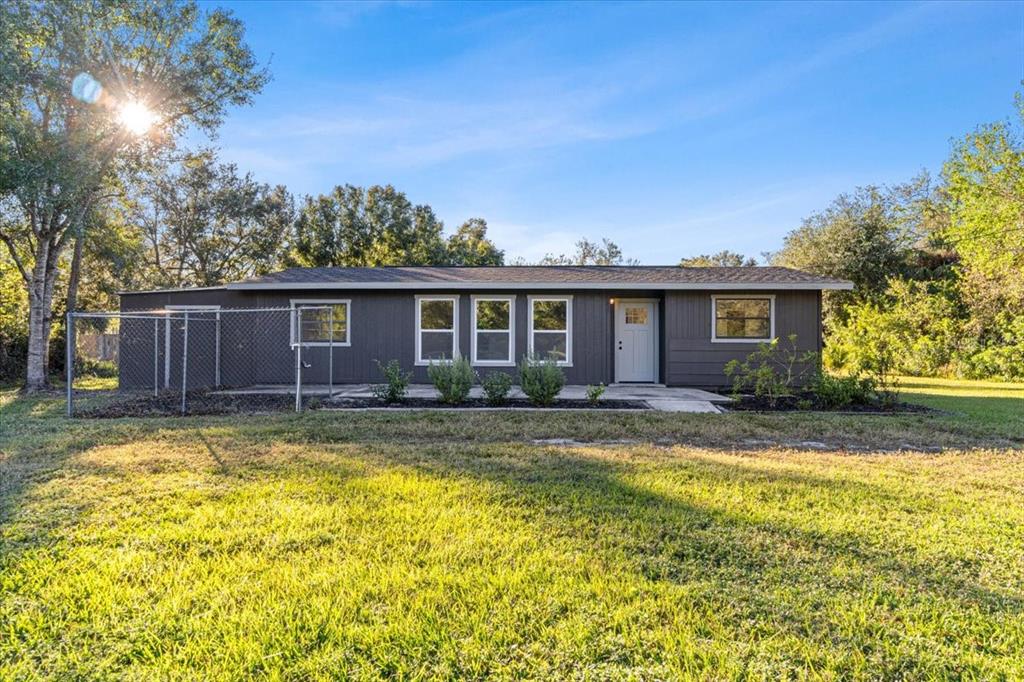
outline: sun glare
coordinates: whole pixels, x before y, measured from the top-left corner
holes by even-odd
[[[151,111],[141,102],[135,100],[124,103],[119,109],[118,118],[121,124],[127,129],[134,134],[139,135],[145,134],[156,121],[156,115]]]

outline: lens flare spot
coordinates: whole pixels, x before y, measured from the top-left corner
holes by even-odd
[[[99,82],[88,73],[80,72],[73,80],[71,86],[72,95],[79,100],[89,104],[95,104],[101,97],[103,89]]]

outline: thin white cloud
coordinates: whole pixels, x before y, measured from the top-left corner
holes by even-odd
[[[748,76],[712,88],[686,85],[700,65],[732,47],[738,36],[704,36],[698,43],[679,46],[654,45],[641,52],[615,55],[596,63],[548,72],[531,65],[516,69],[516,56],[531,54],[529,38],[519,37],[462,55],[435,68],[379,84],[351,87],[331,95],[334,103],[305,98],[308,113],[292,114],[238,126],[234,133],[264,148],[264,153],[287,157],[288,161],[313,166],[335,162],[339,157],[357,159],[366,167],[384,170],[428,167],[472,155],[521,153],[533,150],[636,137],[667,128],[724,115],[795,86],[801,78],[895,38],[932,10],[932,5],[913,5],[836,39],[799,58],[774,62]],[[628,106],[640,97],[651,104],[644,108]],[[735,29],[740,38],[752,27]]]

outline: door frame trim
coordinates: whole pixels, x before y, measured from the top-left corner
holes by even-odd
[[[653,366],[653,379],[649,381],[637,381],[625,382],[629,384],[658,384],[660,369],[660,308],[661,298],[623,298],[615,297],[613,307],[613,321],[612,348],[614,383],[620,383],[619,372],[619,364],[616,360],[616,349],[618,330],[618,311],[620,305],[632,303],[647,303],[652,304],[654,318],[652,340]]]

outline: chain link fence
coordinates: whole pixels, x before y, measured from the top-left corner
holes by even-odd
[[[295,411],[302,411],[305,389],[332,397],[335,351],[347,328],[347,307],[304,305],[293,308],[222,308],[214,306],[171,307],[155,310],[68,313],[67,322],[67,416],[117,416],[119,406],[126,416],[177,412],[183,415],[208,410],[211,404],[245,396],[262,396],[268,407],[294,404]]]

